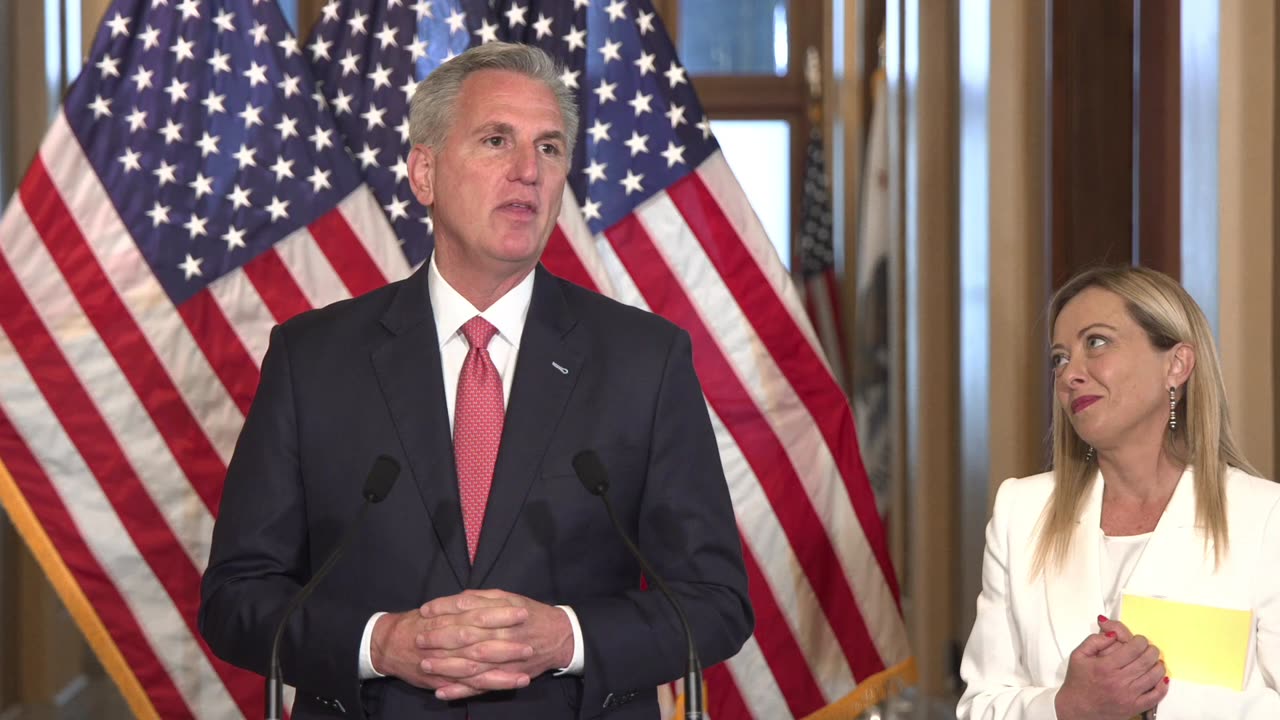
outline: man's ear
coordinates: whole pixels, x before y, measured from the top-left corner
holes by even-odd
[[[1182,387],[1188,379],[1195,365],[1196,360],[1195,349],[1187,343],[1178,343],[1171,351],[1168,365],[1166,385],[1170,387]]]
[[[425,206],[429,207],[433,204],[434,196],[433,179],[435,160],[434,151],[427,146],[418,144],[411,149],[408,160],[408,178],[413,195]]]

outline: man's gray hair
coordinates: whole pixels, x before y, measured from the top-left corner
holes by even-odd
[[[473,47],[441,65],[418,84],[410,103],[409,132],[411,144],[440,148],[453,123],[457,98],[466,77],[475,72],[485,70],[498,70],[514,72],[544,83],[557,99],[565,125],[567,158],[571,160],[577,137],[579,118],[575,95],[561,80],[562,69],[543,50],[530,45],[502,42],[491,42]]]

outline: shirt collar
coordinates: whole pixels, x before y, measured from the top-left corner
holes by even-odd
[[[473,317],[480,315],[497,328],[499,335],[505,339],[514,347],[519,347],[525,322],[531,302],[535,272],[531,272],[517,285],[482,312],[448,283],[439,272],[433,253],[429,261],[428,290],[436,325],[437,335],[441,348],[459,333],[460,328]]]

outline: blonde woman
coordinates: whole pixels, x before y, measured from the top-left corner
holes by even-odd
[[[1158,271],[1123,267],[1088,270],[1069,281],[1052,299],[1049,314],[1052,336],[1049,354],[1054,379],[1053,472],[1006,481],[999,489],[986,537],[982,592],[960,672],[968,686],[957,708],[960,719],[1124,720],[1142,714],[1162,720],[1280,718],[1280,485],[1260,478],[1240,453],[1231,432],[1219,362],[1210,329],[1201,309],[1178,284]],[[1118,621],[1121,592],[1253,612],[1252,636],[1248,642],[1243,692],[1189,682],[1166,669],[1159,648]]]

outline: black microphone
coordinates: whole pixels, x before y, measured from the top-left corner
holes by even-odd
[[[594,450],[587,449],[576,454],[572,460],[572,465],[579,480],[588,492],[601,498],[605,506],[609,519],[625,545],[638,562],[646,576],[652,579],[675,610],[683,627],[688,649],[683,710],[685,720],[703,720],[702,670],[693,638],[692,629],[681,605],[661,577],[654,570],[627,534],[618,520],[607,495],[609,482],[606,469]]]
[[[375,461],[366,479],[362,493],[364,500],[355,520],[346,530],[339,543],[319,569],[292,599],[285,609],[274,634],[271,650],[269,670],[266,680],[265,720],[281,720],[283,716],[283,689],[279,651],[285,628],[290,617],[312,593],[329,572],[346,549],[362,524],[370,505],[381,502],[390,491],[400,473],[400,465],[395,459],[382,454]]]

